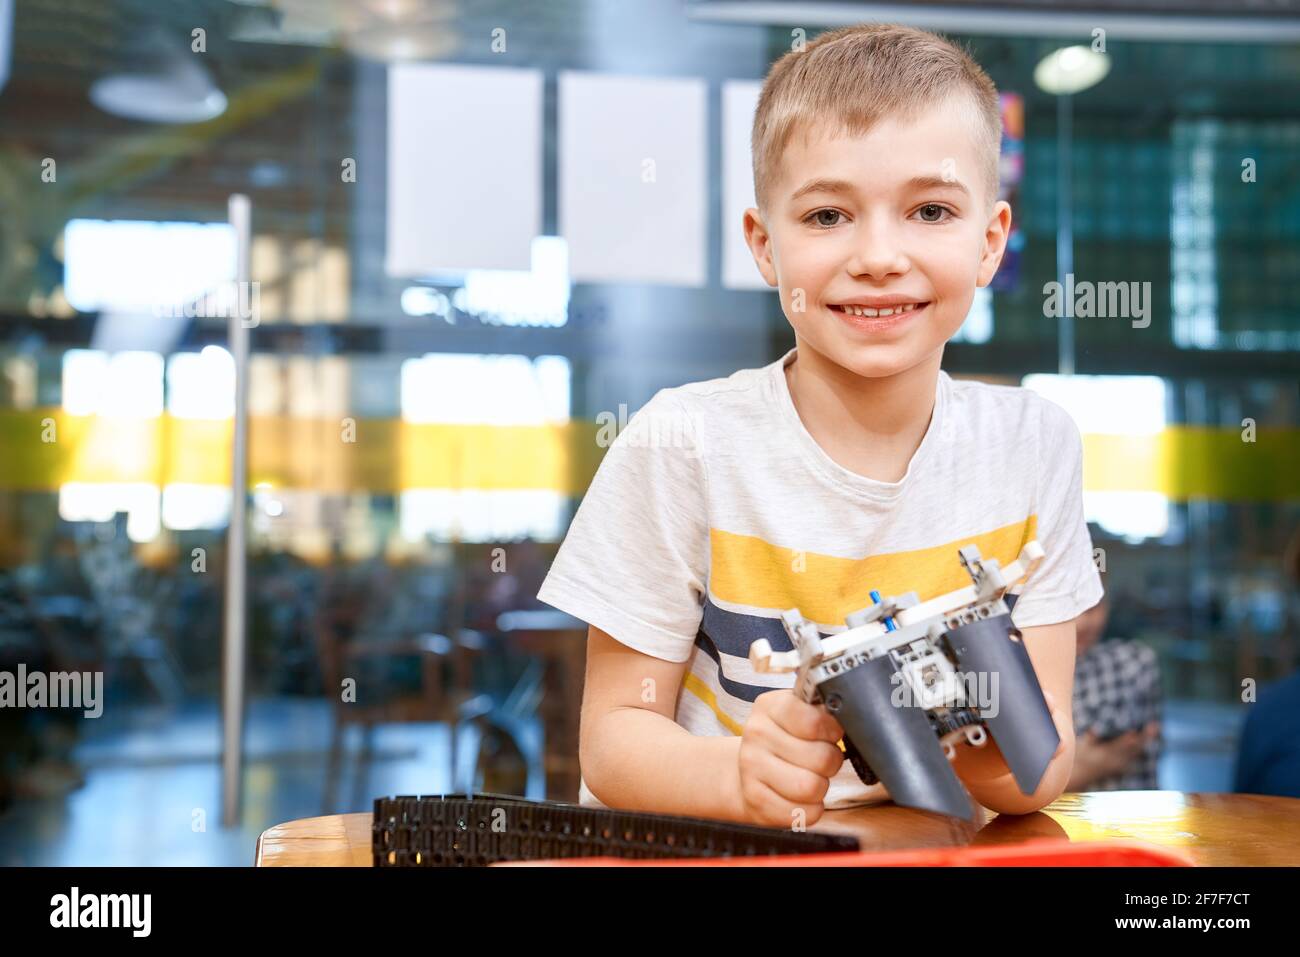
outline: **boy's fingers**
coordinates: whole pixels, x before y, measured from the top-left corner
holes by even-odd
[[[809,805],[794,804],[783,797],[763,780],[753,782],[753,793],[750,799],[750,805],[753,809],[756,822],[767,826],[780,827],[793,827],[796,823],[805,826],[814,824],[822,815],[824,808],[820,801]],[[802,809],[802,816],[798,813]]]
[[[772,724],[763,736],[763,743],[769,751],[788,764],[812,771],[828,779],[838,772],[843,760],[843,754],[837,745],[821,739],[811,740],[801,739],[786,731],[778,725]]]
[[[826,741],[833,744],[843,737],[843,729],[835,719],[821,706],[808,704],[791,693],[780,697],[771,713],[773,720],[785,731],[797,738]]]
[[[791,764],[770,752],[766,752],[758,760],[758,780],[768,785],[778,796],[794,805],[820,805],[829,788],[828,778],[802,767]]]

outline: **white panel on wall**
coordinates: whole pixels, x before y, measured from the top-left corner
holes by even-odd
[[[707,282],[706,84],[698,79],[625,77],[564,71],[559,75],[559,228],[569,245],[571,278],[576,282],[658,283],[701,287]]]
[[[413,277],[472,269],[529,270],[532,239],[541,232],[542,180],[541,136],[543,75],[535,70],[436,64],[399,64],[389,69],[388,114],[387,246],[386,271],[390,276]]]
[[[722,87],[722,171],[723,185],[722,258],[722,284],[727,289],[771,289],[764,280],[755,263],[743,236],[743,215],[745,210],[756,205],[753,179],[751,141],[752,124],[762,85],[760,81],[726,81]]]

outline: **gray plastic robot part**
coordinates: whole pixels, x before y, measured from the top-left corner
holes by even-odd
[[[860,778],[870,785],[879,779],[896,803],[972,821],[976,810],[949,762],[954,750],[939,740],[949,731],[964,730],[973,744],[982,744],[985,730],[996,743],[1023,794],[1035,791],[1059,743],[1059,736],[1027,653],[1002,598],[1012,585],[1032,575],[1045,556],[1037,542],[1029,542],[1006,570],[994,559],[983,560],[974,544],[959,550],[958,559],[972,579],[972,586],[921,603],[914,592],[886,599],[846,616],[847,631],[825,637],[794,608],[781,615],[794,650],[775,654],[765,640],[754,643],[749,656],[757,671],[796,671],[795,690],[804,701],[823,702],[845,730],[846,743]],[[999,701],[989,713],[978,711],[968,699],[958,675],[996,675]],[[904,685],[915,702],[897,703],[896,691]]]

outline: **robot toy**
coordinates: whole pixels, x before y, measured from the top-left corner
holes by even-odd
[[[995,559],[983,559],[974,544],[959,549],[958,558],[973,584],[922,603],[915,592],[883,598],[871,591],[872,605],[848,615],[844,631],[825,636],[795,608],[781,614],[793,650],[775,653],[766,638],[751,644],[749,659],[758,672],[795,672],[794,692],[804,701],[823,704],[843,727],[845,752],[864,784],[882,783],[895,803],[973,821],[976,809],[949,762],[956,755],[952,742],[963,737],[974,747],[984,746],[991,735],[1023,794],[1033,794],[1059,744],[1059,736],[1027,651],[1012,621],[1006,596],[1010,587],[1037,571],[1045,553],[1037,541],[1030,541],[1004,570]]]

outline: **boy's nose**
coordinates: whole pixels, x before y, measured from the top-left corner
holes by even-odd
[[[907,271],[909,264],[896,233],[886,225],[863,222],[854,236],[853,254],[847,265],[848,270],[852,275],[879,280],[891,275],[898,275]]]

